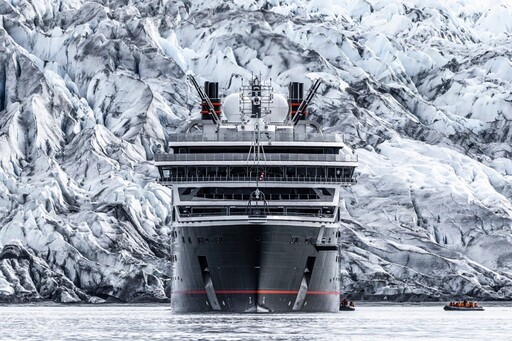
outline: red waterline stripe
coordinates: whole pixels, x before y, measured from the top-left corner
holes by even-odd
[[[271,295],[276,294],[287,294],[294,295],[298,294],[298,290],[270,290],[263,289],[259,290],[216,290],[215,293],[218,294],[267,294]],[[180,290],[178,291],[172,291],[172,294],[207,294],[206,290]],[[307,294],[310,295],[338,295],[341,293],[337,291],[308,291]]]

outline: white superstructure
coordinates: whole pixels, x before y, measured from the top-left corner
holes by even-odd
[[[227,96],[223,103],[222,112],[215,83],[205,83],[205,91],[212,108],[203,100],[203,119],[191,122],[186,132],[173,134],[166,153],[156,154],[156,164],[159,168],[162,184],[172,186],[175,210],[173,219],[175,223],[225,221],[256,218],[295,221],[308,221],[325,224],[335,224],[339,218],[340,187],[353,184],[353,172],[358,160],[345,145],[342,136],[335,134],[324,134],[316,123],[305,119],[307,103],[302,97],[302,83],[291,83],[288,101],[284,96],[273,93],[271,86],[263,84],[256,78],[238,93]]]

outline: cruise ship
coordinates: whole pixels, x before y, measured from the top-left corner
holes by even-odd
[[[189,76],[201,99],[201,118],[190,122],[185,132],[171,134],[168,146],[154,157],[160,176],[160,183],[172,189],[173,210],[171,221],[172,273],[171,308],[177,312],[338,312],[340,300],[340,266],[339,247],[342,222],[340,217],[341,189],[355,182],[353,175],[358,160],[345,144],[341,135],[323,132],[318,123],[309,119],[307,108],[321,83],[317,79],[304,97],[304,83],[289,83],[288,97],[274,92],[270,82],[263,82],[256,77],[242,85],[239,92],[220,99],[217,82],[206,82],[202,88],[193,77]]]

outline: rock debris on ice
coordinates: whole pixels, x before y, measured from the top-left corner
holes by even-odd
[[[321,76],[325,80],[312,107],[313,117],[328,131],[341,131],[359,156],[358,184],[345,190],[342,277],[343,290],[355,297],[372,299],[430,299],[471,296],[489,299],[512,299],[512,92],[512,7],[508,1],[459,1],[455,2],[362,0],[354,1],[259,0],[255,1],[116,1],[56,1],[0,0],[0,300],[18,302],[47,299],[63,302],[156,301],[168,300],[170,191],[154,182],[157,172],[151,161],[155,152],[167,143],[168,134],[198,116],[197,97],[186,81],[186,73],[193,73],[201,80],[219,81],[224,95],[237,90],[242,79],[259,73],[284,94],[288,81],[305,81]]]

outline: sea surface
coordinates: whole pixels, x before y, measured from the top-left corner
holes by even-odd
[[[359,304],[355,312],[324,313],[268,314],[222,314],[218,313],[196,314],[178,314],[171,311],[168,305],[70,305],[43,304],[27,305],[0,305],[0,340],[416,340],[420,339],[437,340],[512,340],[512,303],[481,303],[487,309],[482,312],[444,312],[442,303],[410,304],[406,305],[388,304],[367,304]]]

